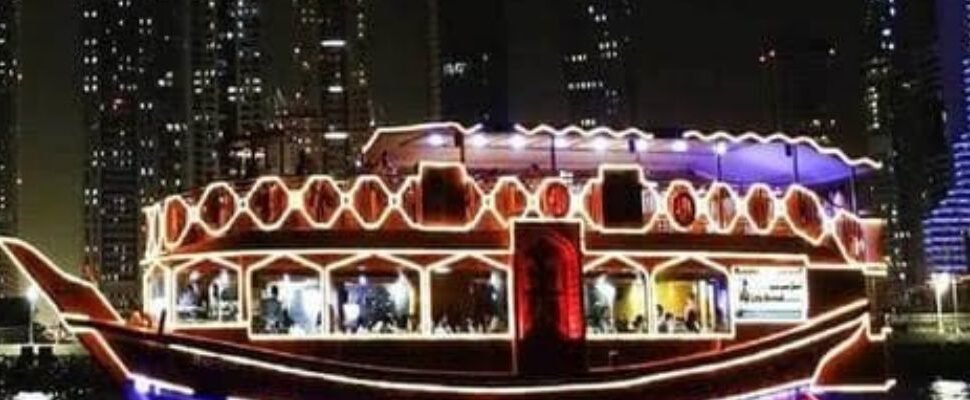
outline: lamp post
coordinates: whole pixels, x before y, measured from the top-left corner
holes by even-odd
[[[956,276],[952,276],[950,280],[951,286],[951,295],[953,304],[954,326],[955,333],[959,334],[961,333],[959,316],[958,311],[958,280]]]
[[[34,343],[34,331],[33,327],[34,319],[35,306],[38,299],[39,294],[36,287],[32,285],[26,290],[25,296],[28,301],[29,305],[29,316],[27,329],[28,337],[28,342],[32,347]]]
[[[948,288],[951,280],[949,273],[933,273],[931,276],[931,283],[934,291],[937,311],[937,317],[938,331],[941,335],[944,331],[942,316],[942,297]]]

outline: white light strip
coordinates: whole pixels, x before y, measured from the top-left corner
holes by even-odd
[[[686,139],[695,139],[710,143],[711,142],[727,141],[733,143],[741,143],[747,141],[751,141],[766,144],[774,142],[780,142],[792,145],[804,144],[809,146],[819,153],[836,157],[841,161],[851,166],[855,166],[864,165],[876,169],[882,169],[882,163],[870,158],[866,157],[854,159],[850,157],[840,149],[824,146],[820,144],[812,138],[803,136],[794,137],[781,133],[776,133],[766,136],[760,135],[753,132],[747,132],[740,135],[735,135],[722,131],[707,134],[697,131],[686,131],[682,136]]]

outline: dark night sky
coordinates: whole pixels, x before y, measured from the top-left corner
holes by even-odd
[[[768,37],[805,36],[833,39],[839,48],[841,100],[838,109],[846,131],[858,133],[860,126],[858,45],[863,1],[821,0],[806,2],[766,0],[711,1],[705,0],[643,1],[637,30],[644,40],[636,65],[639,80],[641,125],[648,127],[692,127],[700,129],[760,129],[764,116],[757,55]],[[22,236],[42,247],[65,266],[78,264],[82,242],[81,201],[84,155],[84,139],[73,74],[78,17],[77,2],[61,0],[27,0],[23,11],[24,65],[21,159],[23,185],[21,217]],[[372,18],[375,102],[378,118],[389,123],[413,122],[424,115],[426,108],[426,58],[424,20],[425,0],[380,0]],[[542,63],[536,55],[555,51],[540,34],[552,16],[542,14],[557,0],[509,0],[519,16],[512,25],[513,40],[511,50],[513,106],[539,119],[556,114],[555,88],[541,82],[557,62]],[[290,22],[289,0],[267,0],[266,20],[271,63],[268,80],[286,88],[292,85],[288,43]],[[857,143],[858,135],[842,139]]]

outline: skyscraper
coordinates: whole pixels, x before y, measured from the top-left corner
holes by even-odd
[[[970,242],[970,148],[970,122],[967,111],[970,101],[970,67],[970,0],[938,1],[936,14],[940,46],[940,65],[942,88],[942,102],[945,113],[944,127],[949,146],[950,158],[952,162],[952,180],[945,196],[924,222],[924,248],[927,266],[931,271],[966,272],[968,265],[968,246]]]
[[[769,43],[758,58],[763,70],[763,82],[770,126],[773,130],[793,134],[811,136],[817,139],[828,141],[839,128],[838,122],[834,112],[834,69],[838,54],[836,46],[828,40],[817,38],[786,38]]]
[[[912,286],[924,283],[927,277],[927,265],[924,258],[924,237],[923,220],[942,195],[941,183],[947,180],[945,143],[942,122],[941,88],[935,13],[933,2],[897,2],[893,0],[870,0],[865,17],[866,37],[864,105],[866,129],[870,153],[884,162],[884,169],[869,188],[874,211],[887,220],[885,238],[891,274],[890,290],[898,294],[892,297],[903,305],[914,305],[914,300],[905,295]]]
[[[140,207],[166,192],[178,190],[181,182],[181,158],[178,154],[185,122],[178,105],[177,61],[169,58],[179,50],[180,25],[170,20],[181,14],[175,3],[155,0],[136,4],[130,1],[111,2],[88,0],[82,2],[80,65],[82,75],[81,90],[85,124],[88,136],[88,163],[84,192],[85,237],[84,261],[110,300],[122,310],[130,310],[138,304],[138,247]]]
[[[308,125],[305,132],[285,132],[301,136],[290,141],[303,146],[311,170],[340,174],[351,171],[355,155],[352,149],[362,144],[375,124],[372,107],[369,44],[371,35],[369,24],[371,2],[358,0],[294,0],[295,36],[293,55],[298,71],[298,89],[290,104],[307,110],[317,121]]]
[[[209,1],[192,1],[188,15],[189,65],[191,77],[188,166],[190,187],[197,187],[214,179],[250,176],[257,174],[259,151],[255,140],[263,133],[267,106],[263,77],[263,53],[261,44],[262,20],[259,0],[213,0]]]
[[[177,1],[150,0],[145,2],[86,0],[82,3],[80,64],[82,75],[81,90],[88,141],[88,161],[84,194],[86,274],[100,282],[102,290],[119,309],[129,311],[138,306],[141,207],[168,195],[207,183],[214,178],[247,176],[254,173],[259,156],[253,140],[265,129],[262,73],[257,0]]]
[[[459,2],[439,0],[429,0],[429,44],[431,59],[431,109],[432,119],[460,122],[467,125],[483,123],[495,129],[506,129],[509,122],[509,45],[508,32],[509,16],[506,9],[506,0],[487,0],[471,2]]]
[[[601,126],[624,127],[634,123],[636,106],[632,66],[635,42],[632,35],[634,8],[633,2],[626,0],[597,0],[591,1],[565,0],[560,3],[562,41],[563,73],[569,121],[584,127]]]
[[[18,228],[18,204],[19,190],[18,161],[19,122],[18,117],[19,103],[19,88],[21,76],[19,51],[20,33],[20,18],[21,0],[0,2],[0,235],[16,235]],[[19,274],[6,260],[0,260],[0,297],[21,293]]]

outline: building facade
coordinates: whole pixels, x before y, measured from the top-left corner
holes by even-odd
[[[85,224],[84,271],[86,278],[98,281],[107,297],[123,311],[137,308],[138,290],[138,259],[141,207],[158,200],[165,194],[179,191],[184,187],[183,148],[187,134],[186,105],[182,91],[185,86],[181,40],[184,36],[181,19],[185,9],[179,6],[188,3],[155,1],[134,4],[130,1],[108,2],[91,0],[82,3],[80,63],[81,81],[80,89],[87,135],[87,167],[83,198]]]
[[[786,38],[769,44],[762,51],[758,61],[762,69],[768,124],[774,130],[813,137],[824,142],[830,142],[833,134],[837,133],[839,126],[834,110],[834,69],[839,55],[834,43],[825,39]]]
[[[295,38],[292,54],[298,72],[296,93],[284,103],[291,109],[282,112],[290,116],[303,116],[304,122],[296,130],[291,126],[281,133],[290,138],[276,140],[295,144],[305,154],[294,159],[301,160],[301,170],[345,174],[353,170],[356,154],[353,150],[362,144],[375,124],[371,92],[371,75],[369,51],[371,34],[370,26],[371,2],[352,0],[293,0]],[[281,110],[274,113],[280,117]]]
[[[585,127],[610,126],[617,128],[629,126],[635,121],[636,99],[633,62],[635,41],[632,30],[635,9],[632,0],[602,0],[590,1],[568,0],[560,3],[564,89],[566,94],[569,122]]]
[[[19,125],[18,112],[20,107],[19,92],[21,73],[19,44],[20,40],[20,20],[21,0],[8,0],[0,3],[0,235],[16,236],[18,229],[18,206],[19,190],[18,159]],[[0,297],[7,295],[18,295],[22,292],[20,274],[5,260],[0,262]]]
[[[267,103],[263,69],[261,1],[257,0],[214,0],[210,1],[192,1],[188,15],[188,63],[191,76],[190,109],[189,176],[191,187],[196,187],[218,178],[238,178],[257,174],[260,154],[255,142],[264,131]]]
[[[482,123],[494,129],[507,129],[509,122],[509,17],[505,0],[490,0],[471,2],[461,2],[429,0],[429,39],[431,74],[431,120],[454,121],[469,125]]]
[[[943,198],[924,222],[924,245],[927,267],[933,271],[966,273],[968,264],[968,244],[970,240],[970,184],[970,123],[966,107],[970,106],[970,38],[970,1],[955,1],[937,1],[937,8],[942,96],[942,102],[945,115],[944,126],[952,168],[950,186]]]
[[[212,1],[149,1],[143,2],[86,0],[81,6],[80,88],[88,146],[84,198],[85,234],[84,260],[86,277],[99,282],[102,290],[120,310],[135,310],[140,292],[138,253],[141,235],[141,208],[166,196],[205,184],[215,178],[235,178],[253,175],[260,155],[253,140],[265,131],[259,7],[256,0]]]

